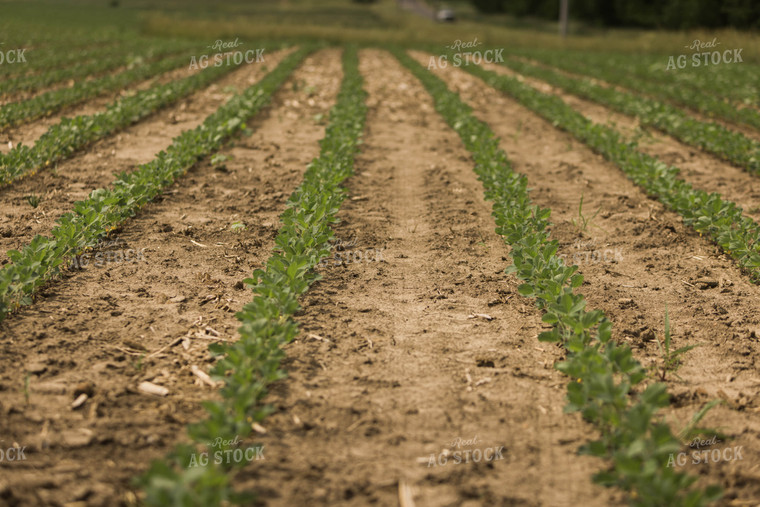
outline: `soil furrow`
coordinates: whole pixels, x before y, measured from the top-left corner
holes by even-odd
[[[386,52],[365,49],[359,56],[370,108],[362,153],[356,162],[356,174],[347,184],[352,197],[343,204],[336,233],[341,246],[324,269],[324,276],[304,298],[300,337],[288,346],[288,379],[275,385],[269,399],[277,411],[265,422],[267,433],[260,438],[266,449],[268,463],[248,467],[244,472],[266,505],[395,505],[406,483],[419,505],[608,505],[615,502],[614,493],[592,484],[589,478],[600,462],[574,453],[591,429],[576,415],[563,415],[565,377],[550,367],[561,351],[539,347],[540,314],[516,293],[517,281],[504,273],[508,250],[497,234],[469,155],[454,132],[435,111],[426,90]],[[485,459],[501,446],[504,459]]]
[[[717,247],[682,224],[680,217],[643,193],[620,170],[565,133],[459,68],[436,72],[474,108],[476,115],[492,127],[517,171],[526,174],[533,189],[531,196],[535,203],[552,209],[553,232],[567,261],[578,265],[586,280],[582,288],[590,307],[602,309],[615,324],[614,335],[618,340],[630,342],[645,367],[660,361],[655,336],[662,341],[666,306],[669,311],[675,347],[698,343],[702,345],[686,354],[682,368],[667,378],[674,402],[666,417],[677,431],[684,427],[691,416],[709,399],[725,398],[726,404],[713,409],[703,421],[707,427],[718,427],[734,439],[718,447],[743,445],[743,460],[690,466],[692,473],[705,475],[705,482],[721,482],[727,489],[726,499],[751,499],[760,496],[757,452],[760,448],[760,427],[756,415],[760,410],[760,397],[757,393],[760,325],[760,292]],[[578,213],[581,195],[586,226]],[[414,54],[422,64],[429,56]]]
[[[339,50],[324,50],[306,59],[273,98],[273,104],[248,123],[253,134],[238,139],[219,152],[231,158],[217,164],[202,161],[158,200],[145,206],[138,215],[113,234],[111,243],[64,282],[44,289],[35,305],[6,320],[0,332],[0,436],[27,448],[25,462],[0,462],[0,498],[25,505],[58,505],[79,500],[94,505],[111,505],[132,498],[130,479],[147,468],[151,459],[163,457],[173,443],[186,439],[184,425],[203,416],[199,401],[213,397],[213,390],[193,376],[192,365],[207,371],[211,359],[206,347],[215,340],[236,338],[238,323],[233,314],[253,297],[240,282],[268,259],[287,198],[300,181],[307,164],[319,153],[319,141],[324,135],[324,122],[314,120],[317,115],[326,115],[335,100],[341,76]],[[139,392],[138,385],[145,380],[166,387],[170,393],[163,398]],[[69,407],[81,390],[91,394],[83,406],[75,410]],[[29,372],[29,400],[24,399],[24,372]],[[231,230],[232,223],[245,224],[245,230]]]

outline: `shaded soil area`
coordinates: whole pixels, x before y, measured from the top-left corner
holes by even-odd
[[[0,503],[15,505],[60,505],[77,501],[87,505],[118,505],[136,498],[129,480],[146,469],[151,460],[164,456],[173,444],[186,439],[184,425],[204,416],[199,402],[215,395],[193,372],[194,367],[207,371],[211,359],[206,346],[215,341],[236,339],[238,322],[233,314],[252,298],[240,281],[265,262],[271,251],[285,202],[300,181],[307,165],[319,152],[318,142],[324,135],[324,122],[314,121],[316,115],[325,115],[334,102],[341,76],[339,50],[324,50],[308,58],[274,96],[272,105],[248,123],[252,135],[240,137],[219,152],[232,158],[221,164],[201,163],[115,233],[89,264],[44,288],[36,303],[3,322],[0,338],[0,445],[25,447],[26,460],[0,462]],[[137,387],[145,381],[168,389],[166,397],[146,394]],[[73,408],[72,403],[83,394],[88,395],[82,405]],[[239,221],[246,230],[232,231],[230,226]]]

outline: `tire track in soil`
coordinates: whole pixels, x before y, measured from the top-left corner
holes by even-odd
[[[95,189],[109,187],[118,173],[132,171],[138,166],[150,161],[184,131],[195,128],[232,96],[258,81],[293,50],[283,50],[268,56],[265,65],[245,65],[205,88],[200,90],[121,131],[98,141],[73,157],[57,164],[55,170],[47,168],[30,177],[23,178],[0,190],[3,200],[0,206],[0,249],[3,263],[7,258],[6,250],[23,248],[38,234],[47,234],[56,225],[55,220],[63,214],[72,210],[75,202],[84,199]],[[32,208],[25,197],[29,195],[37,195],[42,198],[37,208]]]
[[[577,415],[563,415],[566,378],[550,367],[560,350],[540,350],[536,337],[542,325],[537,310],[517,295],[517,280],[504,274],[508,249],[494,231],[495,227],[469,156],[456,135],[437,114],[427,92],[389,53],[366,49],[359,55],[370,107],[362,152],[356,163],[356,175],[347,182],[352,196],[343,203],[336,236],[354,244],[353,251],[382,250],[383,261],[334,265],[324,268],[324,276],[304,298],[299,337],[287,346],[286,368],[290,377],[272,387],[269,399],[276,412],[263,422],[268,432],[260,436],[268,461],[247,467],[240,482],[258,492],[265,505],[396,505],[400,480],[409,482],[419,505],[607,505],[616,503],[614,493],[592,484],[589,478],[601,462],[576,455],[576,450],[592,433]],[[446,465],[428,467],[430,454],[488,448],[504,446],[503,461],[458,463],[450,456]],[[452,445],[455,438],[478,440],[470,447]],[[494,320],[467,317],[474,313],[488,313]]]
[[[605,124],[611,122],[626,138],[631,139],[637,128],[641,128],[647,133],[639,142],[638,149],[659,159],[669,165],[675,165],[682,170],[680,177],[694,186],[709,192],[716,192],[741,206],[745,214],[760,223],[760,175],[754,175],[714,155],[695,147],[686,144],[652,127],[641,127],[637,118],[625,115],[592,101],[580,98],[540,80],[520,76],[525,83],[546,93],[558,96],[567,104],[594,122]],[[514,72],[502,66],[490,64],[483,67],[503,75],[517,76]]]
[[[630,343],[638,359],[647,367],[660,357],[655,337],[663,338],[665,306],[669,308],[674,348],[695,343],[704,344],[688,353],[678,374],[683,381],[670,377],[668,384],[674,403],[665,413],[673,428],[680,430],[703,404],[712,399],[725,398],[728,404],[716,407],[702,420],[706,427],[717,427],[735,438],[726,445],[744,445],[743,460],[690,467],[690,473],[705,475],[704,481],[721,482],[727,491],[726,498],[760,499],[760,463],[757,452],[760,448],[760,396],[757,392],[760,325],[760,287],[749,282],[733,262],[708,241],[684,226],[679,216],[666,210],[659,202],[649,198],[616,167],[539,116],[459,68],[435,72],[473,108],[475,115],[489,124],[500,140],[515,170],[527,175],[533,188],[530,196],[537,205],[552,208],[552,233],[569,262],[579,264],[586,281],[581,288],[590,308],[602,309],[614,324],[615,339]],[[578,220],[579,196],[584,195],[584,215],[591,218],[598,208],[602,211],[582,234],[572,222]],[[604,262],[587,261],[585,252],[617,249],[619,256]],[[412,52],[419,62],[427,62],[427,54]]]
[[[311,55],[274,96],[272,104],[248,123],[253,134],[230,143],[219,152],[234,157],[221,168],[203,160],[158,200],[149,204],[117,233],[121,248],[144,252],[142,261],[92,265],[70,276],[64,283],[43,290],[37,303],[4,322],[0,332],[0,432],[4,441],[26,446],[26,462],[0,462],[0,498],[12,504],[16,500],[27,505],[56,505],[79,500],[94,505],[112,505],[132,497],[130,479],[145,470],[152,459],[162,457],[178,440],[186,440],[184,425],[205,416],[198,402],[214,396],[214,391],[196,380],[190,369],[193,364],[207,371],[211,361],[206,348],[217,331],[221,338],[236,338],[239,323],[233,314],[252,298],[239,282],[265,263],[271,252],[285,202],[300,181],[307,165],[318,153],[325,126],[312,120],[316,114],[326,115],[334,104],[341,77],[340,52],[333,49]],[[143,380],[166,386],[171,392],[165,399],[139,393],[136,388]],[[78,411],[70,408],[78,385],[91,382],[94,394]],[[23,401],[23,371],[30,370],[30,406]],[[229,229],[234,220],[246,224],[246,230],[237,234]],[[176,340],[187,337],[187,348]],[[192,245],[191,239],[207,247]]]

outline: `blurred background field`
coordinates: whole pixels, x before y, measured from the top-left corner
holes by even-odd
[[[0,41],[7,47],[38,47],[46,40],[72,41],[113,37],[176,37],[207,42],[218,39],[281,40],[288,41],[319,40],[331,43],[355,43],[373,45],[393,44],[426,48],[448,45],[457,40],[477,40],[488,46],[510,49],[562,49],[589,52],[619,52],[623,53],[669,55],[682,53],[684,45],[694,40],[719,40],[722,48],[743,48],[744,62],[757,62],[760,51],[760,38],[753,18],[740,29],[732,27],[712,27],[669,30],[631,26],[605,26],[604,6],[600,6],[600,15],[577,19],[578,0],[570,0],[569,36],[564,39],[558,36],[558,22],[550,16],[558,2],[534,2],[542,12],[526,12],[525,1],[505,2],[508,12],[481,12],[469,1],[430,2],[422,7],[434,12],[446,8],[456,14],[456,22],[441,23],[406,8],[397,0],[379,0],[367,3],[348,0],[276,0],[211,2],[202,0],[72,0],[64,2],[30,0],[0,2]],[[680,2],[685,25],[700,24],[700,19],[693,20],[697,2]],[[716,15],[725,11],[727,2],[713,2]],[[747,17],[760,9],[745,0]],[[670,1],[669,25],[677,24],[672,19],[678,12]],[[646,25],[647,21],[634,20],[631,25]],[[407,7],[413,7],[415,2],[407,0]]]

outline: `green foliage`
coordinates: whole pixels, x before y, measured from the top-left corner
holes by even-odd
[[[41,200],[42,199],[38,196],[33,194],[25,197],[29,205],[34,208],[37,208]]]
[[[366,115],[365,99],[356,50],[350,47],[343,53],[344,79],[321,146],[321,156],[311,162],[299,187],[293,192],[281,217],[282,226],[275,240],[275,248],[264,269],[255,270],[252,277],[243,281],[253,290],[254,297],[238,314],[240,339],[236,342],[211,345],[210,350],[219,359],[212,370],[212,377],[223,382],[221,401],[205,403],[209,418],[188,428],[189,436],[197,443],[217,439],[247,438],[252,424],[263,420],[272,410],[263,404],[267,385],[286,376],[279,364],[285,355],[281,347],[297,335],[298,327],[292,316],[299,310],[298,298],[320,277],[314,269],[321,259],[330,255],[331,225],[337,222],[336,214],[346,195],[340,184],[353,173],[353,160],[358,149]],[[145,492],[147,505],[191,505],[250,504],[251,496],[233,492],[231,477],[235,464],[210,464],[206,467],[188,469],[189,457],[194,451],[194,446],[181,445],[164,461],[156,461],[139,481]]]
[[[591,218],[587,218],[582,212],[583,202],[583,195],[581,195],[578,212],[578,219],[577,223],[573,218],[573,225],[577,227],[580,232],[585,232],[589,225],[594,225],[591,223],[595,217],[598,215],[601,210],[601,207],[598,208]]]
[[[48,166],[56,161],[70,157],[74,152],[93,142],[135,122],[207,85],[235,68],[235,66],[211,66],[201,72],[166,84],[159,84],[118,100],[107,107],[105,111],[88,116],[80,116],[73,118],[63,118],[59,123],[54,125],[36,141],[33,147],[18,145],[7,154],[0,154],[0,185],[10,183],[18,178],[32,174],[39,168]]]
[[[579,73],[622,86],[628,89],[680,105],[689,107],[709,116],[719,117],[729,121],[745,124],[760,129],[760,111],[754,108],[737,107],[737,103],[757,103],[758,85],[752,74],[746,75],[739,68],[731,66],[715,66],[667,70],[667,59],[660,57],[653,59],[641,56],[627,61],[625,66],[620,64],[620,55],[613,56],[603,54],[576,53],[534,50],[523,54],[539,61],[569,72]],[[563,89],[567,81],[552,81]],[[547,72],[541,79],[545,77],[554,80],[553,74]],[[527,72],[532,72],[532,66],[522,67]],[[507,65],[512,66],[511,60]]]
[[[676,374],[681,365],[681,356],[687,352],[698,346],[698,344],[688,345],[675,350],[671,350],[671,338],[669,317],[667,307],[666,309],[665,318],[664,339],[662,343],[659,338],[655,337],[662,357],[661,365],[653,367],[661,381],[665,382],[667,373],[672,373]]]
[[[94,190],[86,200],[75,203],[74,210],[61,216],[52,230],[52,237],[35,236],[29,245],[18,251],[12,250],[7,253],[11,261],[0,269],[0,320],[20,306],[31,304],[34,292],[49,279],[59,273],[61,264],[67,259],[80,254],[85,248],[95,246],[98,240],[134,214],[144,205],[157,196],[199,160],[218,149],[223,142],[243,127],[245,121],[268,103],[272,94],[312,48],[305,48],[292,53],[282,61],[278,67],[257,83],[231,99],[206,119],[201,125],[178,136],[166,150],[159,153],[155,159],[132,172],[120,174],[111,188]]]
[[[636,116],[644,126],[651,126],[671,135],[688,144],[710,152],[754,174],[760,174],[760,142],[715,122],[696,119],[676,106],[612,87],[605,87],[595,83],[592,79],[571,77],[547,68],[530,65],[517,61],[510,60],[504,63],[519,73],[537,78],[564,89],[571,93],[597,102],[628,115]],[[713,94],[709,100],[711,106],[705,105],[700,108],[715,111],[731,119],[740,118],[756,127],[760,127],[760,113],[751,108],[738,108]],[[680,90],[680,95],[692,97],[696,95],[693,91],[683,91],[683,86],[671,84],[671,88]],[[647,86],[661,91],[667,88],[660,83]],[[703,100],[702,104],[707,104],[708,100]],[[604,73],[595,77],[604,77]]]
[[[581,452],[610,460],[610,467],[594,476],[595,482],[609,486],[616,486],[629,493],[633,505],[704,505],[720,496],[719,490],[711,487],[701,491],[690,487],[696,478],[667,467],[669,453],[678,451],[680,443],[667,426],[658,420],[656,411],[668,405],[669,399],[664,383],[642,386],[647,374],[627,344],[618,344],[612,340],[612,324],[600,310],[587,310],[584,297],[573,292],[583,281],[575,266],[566,266],[557,255],[558,242],[549,238],[550,210],[533,205],[528,195],[527,178],[514,172],[505,154],[498,146],[498,140],[488,126],[474,117],[469,107],[439,79],[401,50],[393,53],[424,85],[433,97],[437,110],[458,133],[475,161],[475,171],[484,187],[486,198],[492,201],[497,231],[511,247],[512,265],[506,270],[525,282],[517,288],[521,295],[535,298],[537,306],[544,311],[543,320],[553,328],[538,335],[540,341],[562,344],[567,352],[567,358],[555,366],[571,378],[567,391],[566,412],[579,412],[599,429],[601,437],[583,446]]]
[[[756,3],[743,0],[663,0],[656,2],[645,0],[610,0],[606,1],[590,0],[570,0],[569,5],[571,18],[608,27],[619,26],[656,28],[683,29],[698,27],[709,28],[728,26],[747,29],[760,27],[760,7]],[[496,13],[503,12],[519,16],[529,16],[556,20],[559,3],[555,0],[471,0],[472,4],[483,13]]]
[[[91,80],[81,80],[71,87],[58,88],[35,96],[27,100],[19,102],[12,102],[0,107],[0,128],[5,128],[52,113],[66,106],[73,105],[108,91],[119,90],[131,84],[188,63],[187,55],[183,54],[168,58],[160,58],[146,65],[139,65],[116,74],[110,74]]]
[[[210,160],[211,165],[216,166],[221,166],[228,160],[233,158],[229,156],[224,154],[218,153],[212,156]]]
[[[80,78],[84,78],[113,70],[135,59],[135,54],[146,54],[156,56],[162,56],[169,51],[175,51],[192,47],[189,42],[159,41],[141,38],[135,41],[125,41],[117,47],[113,47],[108,43],[84,50],[71,52],[78,58],[68,61],[69,54],[62,54],[58,52],[52,52],[55,59],[49,62],[44,72],[18,76],[0,81],[0,93],[17,93],[23,91],[35,91],[62,81]],[[55,66],[65,63],[61,68]],[[37,57],[33,61],[37,64]]]
[[[514,97],[524,105],[586,144],[592,149],[620,167],[632,181],[660,200],[665,205],[682,215],[685,224],[692,227],[701,234],[706,234],[740,265],[755,282],[760,282],[760,225],[750,218],[742,215],[742,209],[732,202],[722,199],[719,194],[696,189],[677,177],[679,169],[665,165],[656,158],[637,150],[635,144],[624,142],[617,131],[605,125],[594,123],[565,103],[558,97],[543,93],[509,76],[502,76],[477,66],[467,66],[466,70],[482,79],[490,85]]]

